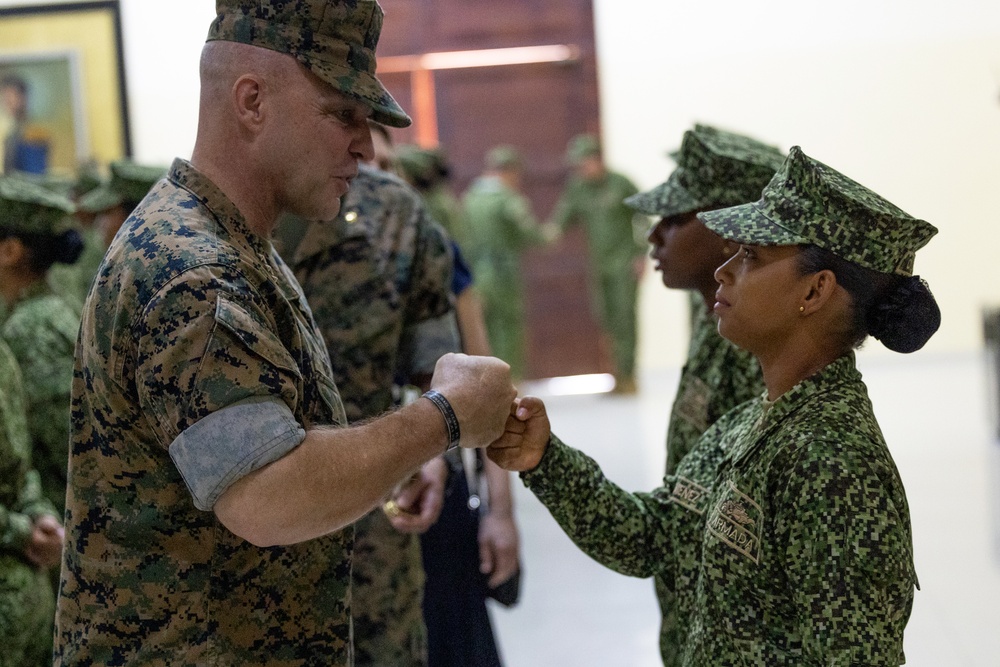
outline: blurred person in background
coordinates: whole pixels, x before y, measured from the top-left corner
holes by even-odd
[[[491,149],[485,156],[486,171],[470,185],[463,198],[463,209],[468,231],[466,250],[482,303],[489,342],[494,354],[508,363],[515,381],[525,378],[524,348],[525,340],[525,312],[521,262],[521,255],[529,247],[543,243],[545,237],[531,209],[530,201],[520,192],[524,160],[514,146],[502,145]]]
[[[575,137],[567,145],[566,160],[573,172],[547,223],[560,234],[576,224],[582,224],[586,232],[590,262],[590,278],[592,311],[603,332],[615,369],[615,393],[632,394],[636,391],[635,371],[637,338],[637,319],[636,308],[638,283],[644,270],[646,246],[634,211],[622,202],[639,191],[626,176],[607,169],[597,137],[584,133]]]

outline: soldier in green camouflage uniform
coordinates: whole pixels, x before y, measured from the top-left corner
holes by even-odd
[[[718,334],[718,321],[713,312],[716,286],[714,270],[731,255],[731,246],[697,219],[697,213],[756,200],[784,159],[778,150],[750,138],[698,124],[684,135],[680,151],[676,154],[677,166],[666,182],[649,191],[629,197],[624,203],[637,211],[660,218],[647,236],[653,247],[651,254],[667,288],[692,290],[695,303],[687,357],[671,411],[667,439],[666,475],[671,475],[705,430],[731,409],[749,399],[760,396],[764,388],[759,365],[750,353],[737,347]],[[657,576],[655,582],[662,615],[660,644],[664,665],[677,664],[683,633],[677,622],[675,598],[668,579]]]
[[[522,166],[520,154],[512,146],[498,146],[490,150],[486,158],[487,171],[472,183],[462,199],[468,230],[468,248],[464,247],[483,303],[484,316],[491,349],[495,355],[510,364],[514,378],[524,378],[525,311],[520,256],[525,249],[543,241],[543,234],[527,200],[519,191]]]
[[[637,215],[622,201],[638,192],[636,186],[625,176],[607,169],[603,161],[598,141],[593,135],[579,135],[569,142],[566,159],[574,171],[548,222],[561,232],[576,224],[584,224],[588,239],[593,312],[610,342],[616,377],[616,390],[622,393],[635,392],[634,378],[637,330],[636,312],[637,288],[646,247],[637,224]]]
[[[397,154],[400,174],[408,183],[418,190],[432,218],[443,226],[449,237],[463,249],[467,247],[468,242],[466,225],[462,218],[462,206],[449,189],[447,181],[449,171],[441,149],[424,149],[410,145],[399,146]]]
[[[580,547],[613,570],[635,576],[660,576],[674,580],[679,624],[684,630],[680,665],[902,665],[903,634],[916,586],[908,505],[901,481],[874,416],[852,350],[870,334],[894,351],[911,352],[921,347],[940,325],[940,312],[925,283],[912,274],[915,254],[937,231],[794,147],[758,202],[699,214],[708,229],[741,244],[740,252],[717,270],[720,333],[756,354],[762,366],[768,393],[729,412],[708,430],[658,491],[628,494],[604,478],[594,462],[551,435],[542,403],[536,399],[522,399],[508,435],[489,452],[505,468],[524,470],[523,479]]]
[[[0,217],[0,243],[11,244],[17,254],[6,253],[0,268],[0,294],[5,303],[7,315],[0,323],[0,337],[7,343],[23,372],[33,463],[40,474],[43,492],[61,515],[66,491],[66,463],[68,455],[70,400],[74,348],[79,326],[78,314],[64,299],[53,292],[46,279],[50,269],[55,262],[71,264],[79,257],[82,242],[79,234],[71,225],[72,204],[67,199],[45,190],[41,186],[12,177],[0,179],[0,196],[4,209]]]
[[[352,521],[366,513],[407,476],[451,445],[483,446],[500,435],[515,394],[506,365],[496,360],[450,355],[438,362],[431,384],[437,392],[389,415],[349,429],[325,347],[301,289],[268,240],[281,212],[332,220],[360,162],[374,157],[367,119],[404,127],[410,120],[373,75],[382,11],[374,0],[270,2],[220,0],[202,56],[199,129],[191,162],[179,159],[133,213],[110,246],[84,310],[74,376],[66,539],[56,620],[56,664],[337,666],[352,665],[350,595]]]
[[[294,272],[312,308],[315,319],[329,351],[336,383],[350,424],[375,417],[392,408],[394,382],[422,385],[420,378],[429,379],[439,356],[459,350],[457,334],[430,336],[422,325],[451,313],[450,282],[452,261],[448,243],[440,227],[430,219],[417,193],[396,177],[363,165],[342,203],[341,214],[331,222],[311,222],[291,217],[279,223],[274,240],[276,248]],[[426,634],[420,609],[424,579],[417,535],[397,530],[383,511],[377,508],[356,523],[352,577],[355,665],[417,666],[426,664]],[[444,462],[437,461],[443,482]]]
[[[55,510],[42,493],[38,473],[31,468],[31,453],[20,372],[11,350],[0,339],[0,431],[0,648],[0,667],[40,667],[51,664],[53,593],[45,569],[57,565],[62,542],[62,530],[55,516]]]

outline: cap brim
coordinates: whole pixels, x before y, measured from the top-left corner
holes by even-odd
[[[761,212],[756,202],[714,210],[701,212],[696,216],[707,228],[725,239],[743,244],[768,246],[797,245],[808,243],[806,239],[777,224]]]
[[[123,198],[107,185],[102,185],[90,191],[80,198],[77,205],[78,210],[87,213],[98,213],[110,209],[123,203]]]
[[[304,56],[296,56],[299,61],[320,78],[342,93],[371,107],[373,120],[390,127],[404,128],[412,125],[412,120],[376,77],[365,72],[351,69]]]
[[[624,200],[625,204],[638,212],[653,216],[668,217],[685,214],[703,208],[703,203],[680,184],[674,174],[667,181],[648,191],[633,195]]]

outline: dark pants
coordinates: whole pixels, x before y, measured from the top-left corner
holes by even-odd
[[[450,476],[440,520],[420,538],[426,579],[423,604],[424,618],[427,629],[429,667],[502,667],[486,607],[484,580],[479,572],[478,513],[468,508],[468,488],[464,474],[453,469]]]

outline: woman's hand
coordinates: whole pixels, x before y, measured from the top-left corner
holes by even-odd
[[[539,464],[547,446],[550,435],[550,425],[544,404],[539,398],[527,396],[516,400],[512,406],[511,414],[508,418],[503,435],[486,449],[486,453],[492,461],[504,469],[519,472],[533,469]]]

